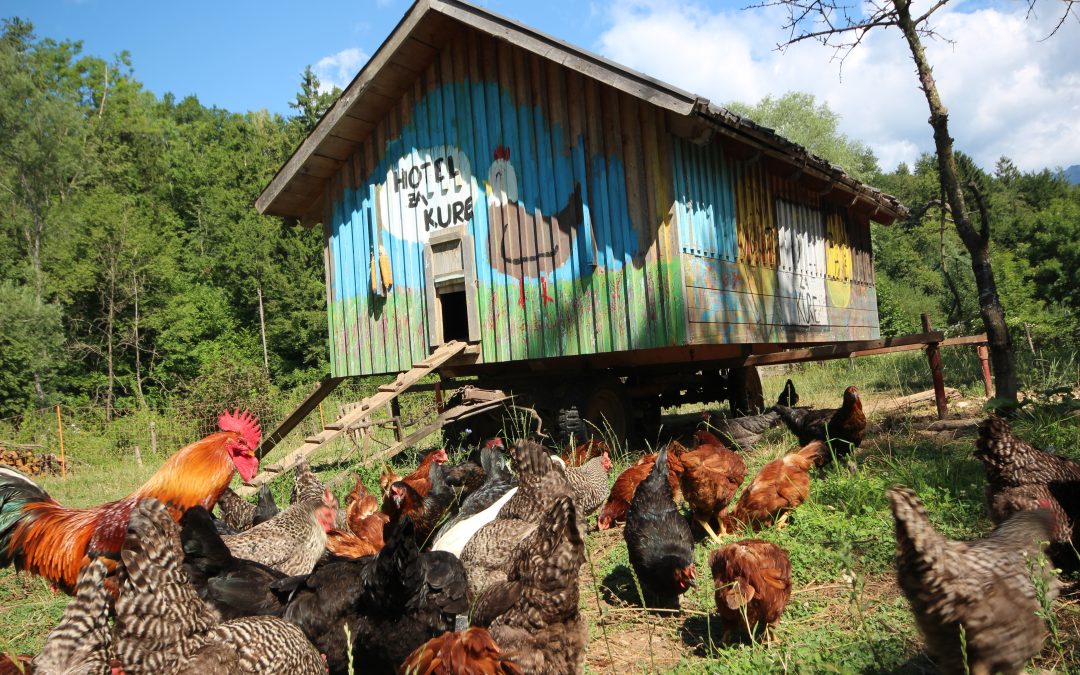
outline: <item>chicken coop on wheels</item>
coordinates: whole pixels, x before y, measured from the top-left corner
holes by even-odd
[[[870,221],[888,224],[905,214],[898,201],[761,126],[691,94],[478,7],[455,0],[418,0],[258,198],[257,210],[324,231],[331,378],[402,373],[431,360],[433,350],[454,344],[437,368],[443,377],[477,376],[479,385],[502,389],[538,411],[548,430],[572,431],[581,418],[623,435],[659,416],[661,406],[728,399],[743,411],[762,403],[755,364],[781,362],[797,348],[869,350],[893,344],[880,338],[870,234]]]

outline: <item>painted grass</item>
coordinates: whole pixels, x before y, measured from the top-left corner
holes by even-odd
[[[884,491],[896,483],[912,486],[924,500],[937,528],[952,538],[983,536],[991,528],[983,503],[984,480],[981,467],[971,457],[973,435],[929,439],[912,430],[910,422],[930,418],[930,409],[924,408],[888,424],[874,417],[877,426],[859,452],[857,472],[837,468],[812,478],[810,500],[800,507],[786,528],[755,534],[786,548],[794,567],[794,594],[773,638],[766,644],[722,645],[706,561],[713,542],[700,540],[695,550],[701,584],[684,597],[682,615],[660,616],[643,612],[620,530],[590,533],[588,540],[589,561],[582,571],[581,604],[591,627],[586,669],[590,673],[934,673],[893,573],[893,525]],[[805,403],[825,407],[838,405],[841,391],[851,383],[861,387],[869,409],[875,401],[929,388],[924,357],[918,353],[767,371],[764,377],[767,400],[775,397],[787,376],[795,380]],[[61,613],[67,597],[54,595],[43,582],[0,570],[0,651],[35,652]],[[88,505],[128,494],[153,470],[107,455],[83,457],[66,482],[50,478],[42,484],[64,504]],[[1080,459],[1080,420],[1045,405],[1025,413],[1014,426],[1025,437],[1046,448]],[[1048,644],[1029,671],[1080,672],[1080,611],[1075,600],[1059,600],[1052,609],[1059,641]],[[981,388],[977,360],[960,355],[946,354],[946,383],[959,388],[969,397],[953,405],[953,415],[979,417]],[[369,488],[377,488],[378,467],[360,468],[353,457],[335,461],[350,448],[347,440],[314,457],[315,468],[326,477],[343,470],[357,471]],[[1074,360],[1029,367],[1025,390],[1047,389],[1062,382],[1076,383]],[[745,454],[750,474],[791,447],[795,440],[781,429],[773,429],[759,446]],[[612,480],[643,448],[618,448]],[[271,485],[279,502],[286,502],[292,479],[286,475]],[[428,447],[395,459],[394,466],[405,472]],[[336,491],[342,499],[352,485],[346,480]]]

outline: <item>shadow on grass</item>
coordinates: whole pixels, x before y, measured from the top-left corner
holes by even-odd
[[[630,568],[624,564],[618,564],[604,578],[600,587],[601,597],[609,604],[617,605],[624,604],[641,607],[642,602]]]
[[[687,617],[680,627],[680,635],[683,642],[692,652],[695,656],[705,658],[713,657],[716,651],[723,648],[723,639],[722,622],[715,613],[708,616],[696,615]]]
[[[939,671],[933,663],[923,652],[910,658],[906,661],[898,666],[885,668],[873,667],[868,668],[862,671],[866,675],[921,675],[938,673]]]

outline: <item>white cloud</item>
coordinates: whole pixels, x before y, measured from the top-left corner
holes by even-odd
[[[754,103],[764,96],[795,90],[811,92],[842,117],[841,131],[871,146],[886,171],[933,148],[927,108],[907,45],[896,30],[872,31],[840,66],[830,49],[814,42],[800,43],[780,53],[774,47],[786,37],[780,28],[786,17],[782,9],[728,10],[666,0],[611,0],[608,6],[609,28],[598,37],[596,48],[610,58],[722,104],[731,101]],[[1056,36],[1041,42],[1059,18],[1051,13],[1026,19],[1027,2],[965,11],[962,3],[955,2],[938,13],[934,25],[952,43],[937,39],[924,43],[944,102],[950,112],[950,128],[958,149],[972,155],[980,165],[990,169],[1001,154],[1010,156],[1021,169],[1032,170],[1080,163],[1080,22],[1068,20]],[[929,0],[916,0],[913,14],[925,9]]]
[[[369,58],[367,54],[358,48],[348,48],[329,56],[324,57],[317,62],[313,68],[320,81],[320,90],[329,92],[335,86],[343,89],[349,84]]]

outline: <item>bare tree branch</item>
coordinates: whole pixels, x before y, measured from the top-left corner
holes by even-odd
[[[1065,8],[1062,12],[1057,22],[1051,32],[1039,41],[1044,41],[1054,36],[1059,30],[1071,14],[1080,22],[1080,15],[1076,11],[1076,4],[1077,0],[1061,0],[1065,3]],[[1030,0],[1028,16],[1034,13],[1034,4],[1035,0]]]

